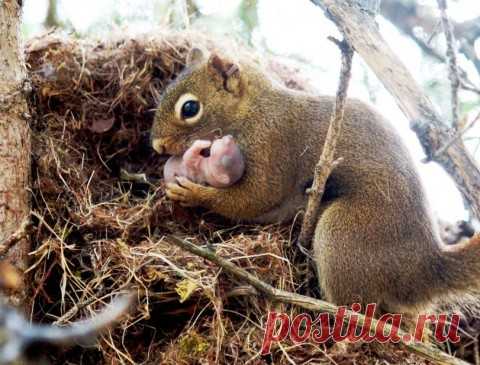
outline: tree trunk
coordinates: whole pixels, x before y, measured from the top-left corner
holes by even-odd
[[[61,26],[60,22],[58,18],[57,5],[58,5],[57,0],[49,0],[48,5],[47,15],[45,19],[44,24],[45,28],[57,28]]]
[[[24,227],[30,211],[28,190],[30,167],[30,136],[29,127],[27,122],[28,112],[24,89],[26,78],[26,72],[23,53],[20,46],[20,24],[21,0],[2,0],[0,4],[0,254],[0,258],[12,263],[22,273],[27,267],[27,260],[30,246],[25,234],[19,231],[20,227]],[[26,290],[24,286],[14,293],[10,293],[10,299],[16,305],[24,303]]]

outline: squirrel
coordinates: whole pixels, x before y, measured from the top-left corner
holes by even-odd
[[[349,98],[346,103],[342,133],[337,143],[336,154],[344,160],[329,177],[313,239],[313,255],[322,291],[326,300],[341,305],[376,303],[381,312],[417,314],[453,298],[468,297],[480,288],[480,239],[475,237],[465,244],[447,246],[442,243],[437,225],[434,221],[418,174],[411,156],[394,127],[377,112],[361,101]],[[314,169],[322,150],[335,102],[334,97],[315,95],[287,88],[268,74],[261,66],[249,60],[233,60],[225,55],[193,48],[188,55],[185,69],[164,91],[158,104],[151,131],[151,146],[160,154],[182,155],[196,139],[212,139],[227,134],[232,135],[240,147],[245,161],[245,173],[237,183],[226,188],[199,185],[183,177],[167,184],[166,193],[169,198],[185,206],[202,206],[230,219],[262,223],[280,222],[292,219],[306,205],[307,197],[305,190],[312,181]]]
[[[167,184],[175,181],[177,176],[184,176],[195,183],[206,184],[216,187],[227,187],[232,185],[238,181],[242,176],[245,168],[243,157],[239,148],[232,136],[228,135],[214,141],[204,140],[196,140],[190,148],[185,152],[183,156],[173,156],[169,158],[164,167],[164,179]],[[203,151],[208,151],[208,156],[202,155]]]

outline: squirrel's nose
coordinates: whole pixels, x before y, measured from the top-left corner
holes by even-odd
[[[152,146],[155,151],[161,155],[165,153],[165,147],[163,141],[160,139],[154,139],[152,142]]]

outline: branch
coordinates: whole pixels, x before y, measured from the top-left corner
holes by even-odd
[[[419,36],[415,34],[414,30],[409,28],[404,30],[400,28],[408,36],[412,39],[423,52],[437,61],[441,63],[446,63],[447,59],[441,54],[431,46],[429,45],[430,41],[426,41]],[[457,65],[457,69],[459,74],[460,80],[460,87],[464,90],[472,92],[480,95],[480,89],[475,83],[470,80],[466,71]],[[463,45],[460,50],[464,49]],[[396,23],[395,26],[399,27]],[[480,73],[480,66],[479,71]]]
[[[447,0],[437,0],[438,6],[440,10],[442,26],[446,41],[447,47],[446,53],[449,67],[449,78],[451,85],[451,97],[452,119],[452,124],[456,130],[458,128],[459,117],[458,112],[459,105],[458,94],[460,84],[455,47],[454,46],[455,40],[453,34],[452,26],[446,12],[447,4]]]
[[[466,149],[461,139],[457,139],[441,154],[434,153],[450,140],[455,131],[448,129],[437,113],[432,103],[422,91],[408,70],[399,60],[380,34],[374,19],[349,1],[329,0],[310,0],[327,12],[327,16],[334,21],[347,40],[355,50],[366,62],[386,88],[390,92],[405,115],[409,118],[411,127],[417,135],[429,162],[434,161],[440,164],[453,179],[461,193],[473,216],[480,217],[480,171],[476,163]]]
[[[476,124],[480,119],[480,112],[470,123],[462,129],[457,129],[457,131],[446,143],[435,152],[434,158],[443,153],[457,140],[462,138],[472,127],[476,125]],[[422,161],[425,162],[429,162],[427,161]]]
[[[271,300],[281,302],[298,306],[307,310],[328,313],[335,316],[338,311],[339,307],[327,302],[306,296],[278,289],[262,281],[253,275],[229,261],[218,256],[212,251],[201,248],[191,243],[174,236],[168,236],[167,241],[193,254],[201,257],[215,264],[220,267],[227,273],[250,284],[262,294],[267,296]],[[404,342],[404,336],[408,334],[399,328],[398,333],[402,343],[406,349],[438,364],[463,365],[469,364],[462,360],[449,355],[434,347],[422,342]],[[354,315],[358,316],[358,327],[362,327],[366,321],[366,317],[359,313],[346,310],[345,324],[348,324],[349,319],[348,317]],[[371,328],[377,328],[379,321],[373,318],[371,318]],[[386,333],[391,333],[393,328],[389,323],[385,323]]]
[[[353,54],[353,50],[349,44],[345,40],[341,42],[333,38],[328,38],[339,46],[342,53],[342,66],[339,84],[336,96],[335,109],[330,121],[330,123],[320,159],[315,167],[312,187],[308,190],[309,196],[300,234],[298,243],[301,248],[309,248],[318,218],[321,202],[328,177],[341,161],[340,159],[334,159],[335,152],[337,141],[341,133],[346,99],[349,81],[351,76],[351,71]]]
[[[420,26],[426,34],[433,34],[436,27],[442,20],[434,16],[432,11],[428,11],[429,8],[421,5],[414,1],[390,0],[383,0],[381,8],[382,15],[403,32],[412,38],[422,49],[425,52],[439,61],[445,62],[443,56],[438,57],[438,53],[427,45],[430,42],[425,42],[415,35],[413,29]],[[480,75],[480,60],[477,56],[474,50],[474,46],[476,39],[480,37],[480,17],[476,18],[462,23],[453,22],[452,27],[454,37],[460,41],[460,50],[468,60],[472,62]],[[423,47],[420,43],[424,43]]]

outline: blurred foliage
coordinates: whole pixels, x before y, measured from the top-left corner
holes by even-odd
[[[243,24],[244,25],[243,30],[243,34],[247,41],[252,45],[252,36],[253,32],[258,25],[259,21],[258,16],[258,0],[243,0],[239,9],[239,17]]]
[[[252,44],[252,35],[258,24],[257,0],[229,0],[213,11],[211,3],[207,0],[138,0],[132,1],[124,0],[116,2],[110,0],[102,0],[108,5],[110,1],[112,6],[107,6],[108,10],[103,14],[95,14],[95,20],[80,28],[77,23],[77,27],[70,21],[63,10],[73,7],[72,0],[45,0],[45,14],[43,19],[38,19],[35,23],[29,22],[24,22],[22,31],[26,38],[40,31],[55,27],[81,37],[87,36],[100,37],[104,36],[119,29],[127,29],[137,31],[157,27],[167,27],[179,30],[187,28],[191,25],[206,28],[212,33],[225,34],[242,39],[248,43]],[[27,0],[25,6],[31,6],[35,0]],[[35,7],[42,7],[39,2]]]

